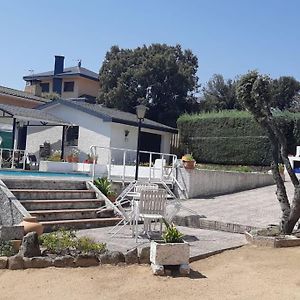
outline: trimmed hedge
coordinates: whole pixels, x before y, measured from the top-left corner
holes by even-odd
[[[271,146],[268,138],[265,132],[254,119],[250,114],[244,111],[225,111],[217,113],[209,113],[189,115],[185,114],[178,119],[177,124],[179,129],[181,148],[186,152],[191,152],[197,161],[205,163],[228,164],[257,165],[269,165],[271,161]],[[295,153],[296,145],[300,145],[300,114],[284,112],[276,115],[276,121],[283,130],[287,138],[288,142],[289,153]]]

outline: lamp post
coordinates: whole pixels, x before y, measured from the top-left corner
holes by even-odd
[[[141,124],[143,119],[144,119],[147,108],[146,106],[142,105],[137,105],[136,108],[136,113],[138,120],[138,132],[137,145],[136,162],[135,179],[136,182],[138,179],[138,172],[139,162],[140,146],[140,142]]]

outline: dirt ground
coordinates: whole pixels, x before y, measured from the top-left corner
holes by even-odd
[[[289,248],[281,249],[259,248],[252,246],[245,246],[242,248],[225,252],[191,264],[192,270],[190,277],[156,277],[152,275],[149,266],[104,266],[89,268],[65,269],[52,268],[44,269],[33,269],[16,271],[0,270],[0,299],[32,299],[54,299],[58,300],[73,299],[152,299],[268,299],[300,299],[300,248]]]

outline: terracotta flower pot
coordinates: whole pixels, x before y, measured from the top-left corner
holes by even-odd
[[[187,169],[194,169],[196,164],[196,161],[194,160],[192,161],[183,161],[183,166]]]
[[[11,240],[12,246],[15,251],[18,252],[20,248],[22,241],[23,240]]]
[[[24,226],[24,234],[26,234],[30,232],[35,232],[39,235],[41,235],[42,234],[44,229],[42,224],[38,222],[37,218],[35,217],[24,217],[22,222],[19,224]]]

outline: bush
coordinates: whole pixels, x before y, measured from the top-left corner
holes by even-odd
[[[0,240],[0,256],[12,256],[16,254],[16,252],[14,248],[13,247],[12,243],[10,241]]]
[[[63,255],[70,254],[68,255],[86,254],[90,253],[91,254],[100,254],[106,250],[106,244],[102,243],[96,243],[91,239],[87,237],[77,237],[75,231],[71,230],[59,229],[60,230],[50,233],[46,233],[39,237],[40,243],[42,246],[46,248],[46,252],[53,254]]]
[[[260,127],[249,113],[244,111],[225,111],[217,113],[209,113],[189,115],[185,114],[180,117],[177,122],[179,128],[181,148],[186,152],[191,152],[198,162],[219,164],[254,165],[269,165],[271,161],[271,145],[265,131]],[[294,153],[297,144],[300,144],[300,114],[284,112],[282,113],[276,113],[276,121],[283,130],[288,141],[289,152]]]

